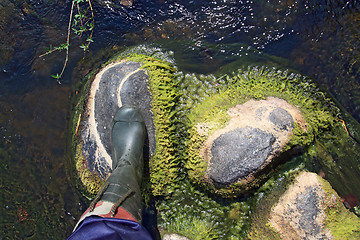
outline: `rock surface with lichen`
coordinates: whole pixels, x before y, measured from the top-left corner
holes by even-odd
[[[313,239],[359,239],[360,235],[360,220],[355,214],[346,209],[337,193],[332,188],[328,182],[316,174],[311,172],[301,171],[295,178],[285,191],[279,195],[276,191],[271,193],[273,198],[278,199],[273,205],[267,206],[269,201],[265,199],[259,209],[266,205],[267,210],[264,209],[254,215],[254,219],[257,218],[262,219],[257,214],[265,215],[269,217],[259,220],[254,224],[249,232],[248,239],[284,239],[288,240]]]
[[[145,70],[141,69],[141,64],[137,62],[128,61],[126,62],[117,62],[109,65],[100,71],[96,76],[91,85],[85,112],[85,117],[80,129],[80,133],[83,150],[82,152],[91,172],[95,172],[103,178],[111,171],[111,134],[113,116],[122,105],[131,105],[139,107],[140,110],[144,117],[149,139],[151,139],[150,151],[150,155],[154,153],[155,149],[155,140],[154,125],[152,121],[151,104],[151,95],[149,91],[148,81],[148,77]]]
[[[257,101],[251,100],[241,105],[238,105],[228,110],[230,118],[228,125],[212,134],[205,143],[201,151],[204,158],[208,163],[207,176],[213,181],[218,184],[230,184],[241,180],[248,181],[252,178],[254,174],[259,172],[276,159],[281,159],[281,155],[283,148],[288,142],[293,132],[294,126],[294,121],[299,125],[303,126],[305,131],[306,125],[300,112],[298,109],[285,101],[277,98],[267,98],[269,99]]]
[[[99,189],[99,185],[111,171],[111,134],[113,116],[122,105],[130,105],[138,107],[144,118],[147,131],[147,137],[144,148],[144,157],[150,167],[150,180],[152,184],[152,191],[156,196],[171,191],[171,187],[178,175],[177,166],[174,162],[174,134],[175,128],[171,125],[174,120],[172,111],[176,96],[174,78],[175,69],[172,64],[155,57],[135,53],[119,54],[112,59],[101,69],[95,70],[86,78],[75,107],[73,126],[74,157],[79,185],[84,193],[96,194],[96,189]],[[167,175],[167,181],[162,177]]]
[[[270,215],[270,225],[279,232],[282,239],[334,239],[331,233],[331,230],[325,226],[326,214],[325,209],[336,204],[339,200],[333,192],[329,198],[327,197],[318,176],[315,173],[303,172],[296,178],[294,182],[282,196],[277,204],[272,209]]]

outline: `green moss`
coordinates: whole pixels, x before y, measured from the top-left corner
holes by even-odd
[[[76,148],[76,156],[75,154],[76,165],[77,175],[79,179],[81,184],[80,188],[85,195],[88,195],[89,198],[93,198],[101,188],[101,187],[104,183],[104,180],[102,179],[97,175],[93,173],[89,170],[87,162],[82,153],[82,144],[78,144]]]
[[[188,150],[187,162],[185,165],[189,173],[190,178],[196,183],[200,183],[208,189],[225,197],[232,197],[247,191],[252,188],[258,187],[262,180],[258,178],[250,184],[244,184],[238,182],[226,187],[218,188],[208,185],[204,175],[207,166],[205,162],[199,155],[199,151],[206,139],[217,130],[223,128],[229,122],[229,117],[226,112],[230,108],[243,103],[251,99],[259,100],[271,96],[283,99],[297,107],[302,113],[307,123],[307,131],[303,131],[296,123],[294,133],[286,147],[282,151],[286,151],[298,145],[305,147],[309,146],[322,132],[331,130],[335,126],[340,125],[336,121],[336,117],[338,110],[324,94],[318,91],[317,87],[308,79],[298,74],[289,73],[265,68],[249,68],[248,70],[240,71],[232,76],[224,76],[218,80],[217,85],[218,92],[214,95],[208,96],[191,110],[189,116],[190,122],[188,126],[190,138],[186,143]],[[200,135],[197,131],[198,125],[207,127],[205,135]]]
[[[318,172],[320,168],[326,175],[326,178],[337,191],[339,195],[344,196],[350,193],[358,195],[359,191],[352,186],[357,186],[360,182],[358,175],[360,170],[360,166],[358,162],[360,158],[360,145],[350,136],[342,125],[336,125],[330,132],[324,132],[314,141],[314,145],[312,145],[306,153],[307,157],[307,166],[311,171]]]
[[[196,218],[198,217],[193,216],[193,217],[189,219],[185,217],[180,216],[174,220],[168,227],[167,231],[176,233],[186,237],[192,240],[201,240],[205,239],[207,240],[218,239],[218,237],[215,232],[212,231],[213,227],[212,224],[207,222],[207,221]]]
[[[322,178],[318,177],[322,184],[324,190],[326,194],[326,198],[325,201],[327,205],[325,210],[326,214],[325,226],[329,228],[333,236],[337,239],[345,240],[350,239],[360,239],[360,219],[356,215],[345,208],[337,194],[332,188],[330,184]]]
[[[83,119],[83,114],[87,99],[90,84],[94,78],[98,70],[99,69],[95,69],[87,75],[87,76],[76,83],[74,91],[74,95],[72,101],[73,110],[71,114],[71,118],[70,129],[68,139],[70,139],[69,148],[70,154],[71,156],[69,166],[69,175],[73,183],[77,188],[86,198],[90,199],[94,198],[97,192],[101,187],[104,181],[105,180],[94,174],[89,170],[87,162],[82,153],[82,146],[78,132],[80,131],[80,126]]]
[[[248,239],[281,239],[279,234],[269,223],[270,212],[272,208],[278,201],[281,196],[292,183],[296,176],[303,171],[299,168],[289,172],[285,178],[281,179],[272,178],[263,185],[259,192],[263,192],[263,195],[257,203],[257,207],[252,218],[252,224],[248,235]],[[360,229],[360,221],[357,216],[345,208],[336,192],[332,188],[330,184],[325,180],[318,176],[320,182],[325,193],[325,197],[323,200],[324,208],[326,216],[325,221],[325,227],[330,229],[333,236],[337,239],[359,239]]]
[[[293,159],[285,164],[286,165],[281,166],[277,173],[275,174],[263,184],[255,194],[254,199],[255,200],[253,212],[254,212],[251,218],[251,224],[250,229],[248,233],[247,239],[256,240],[260,240],[264,239],[271,240],[276,240],[281,239],[280,234],[273,228],[269,222],[271,210],[274,205],[277,204],[280,198],[294,181],[295,177],[304,170],[303,156],[298,156]]]
[[[175,232],[193,239],[243,239],[246,235],[249,224],[250,206],[245,202],[238,202],[238,200],[226,200],[211,197],[201,190],[197,188],[185,179],[170,197],[158,200],[156,207],[158,211],[159,222],[158,223],[159,228],[164,233]],[[231,211],[233,218],[229,217]]]
[[[156,150],[153,157],[150,161],[150,178],[152,193],[155,195],[167,195],[172,193],[176,185],[178,174],[179,161],[176,157],[176,146],[177,142],[176,135],[176,129],[175,125],[176,121],[174,117],[174,106],[178,95],[176,91],[175,75],[176,69],[168,62],[163,61],[157,58],[136,54],[132,54],[126,57],[126,60],[140,62],[142,63],[142,68],[146,69],[149,76],[149,81],[150,91],[152,95],[152,101],[151,105],[154,118],[156,141]]]

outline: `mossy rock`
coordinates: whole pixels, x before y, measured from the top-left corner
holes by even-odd
[[[314,83],[309,79],[297,74],[283,72],[268,68],[250,68],[247,70],[237,72],[231,76],[225,75],[224,83],[219,82],[217,92],[207,96],[190,111],[189,117],[190,121],[188,125],[189,139],[187,142],[187,161],[185,166],[188,170],[189,176],[194,182],[203,186],[212,192],[227,197],[234,197],[245,193],[253,188],[259,187],[262,182],[267,178],[269,174],[256,174],[249,179],[245,177],[234,182],[224,186],[214,185],[207,177],[208,162],[202,156],[201,151],[209,137],[217,131],[223,129],[228,125],[231,118],[228,113],[229,109],[247,102],[251,100],[262,100],[274,97],[285,101],[297,109],[301,114],[305,121],[295,121],[293,133],[281,151],[285,153],[290,150],[295,149],[299,146],[304,149],[314,143],[314,139],[325,131],[330,131],[335,126],[340,124],[337,121],[338,110],[332,102],[324,93],[320,92]],[[277,165],[270,164],[269,172],[271,173]],[[198,131],[199,126],[206,126],[206,131]]]
[[[248,239],[358,239],[360,235],[360,220],[356,215],[345,208],[336,192],[331,187],[329,183],[316,174],[303,171],[297,174],[290,183],[286,185],[286,190],[274,190],[270,193],[273,197],[266,199],[265,197],[259,205],[260,211],[256,210],[253,219],[254,223],[251,228],[248,235]]]
[[[176,180],[178,172],[174,151],[175,140],[174,135],[175,128],[171,125],[174,120],[173,112],[174,104],[177,94],[174,74],[176,70],[172,64],[155,57],[132,53],[115,57],[100,70],[90,73],[83,82],[84,86],[76,101],[72,130],[73,136],[74,160],[80,188],[85,195],[92,196],[98,191],[107,176],[111,171],[111,142],[110,137],[112,117],[121,106],[125,104],[138,106],[144,117],[149,139],[146,144],[144,153],[150,166],[150,172],[151,190],[154,195],[162,195],[171,192],[172,185]]]

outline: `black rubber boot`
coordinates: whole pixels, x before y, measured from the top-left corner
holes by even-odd
[[[123,106],[116,114],[113,120],[112,137],[112,150],[113,170],[110,176],[107,180],[108,186],[102,196],[100,201],[108,201],[117,204],[128,212],[140,223],[142,218],[141,195],[140,188],[143,172],[143,149],[146,136],[146,131],[143,117],[137,108],[128,106]]]
[[[143,172],[143,150],[146,132],[144,120],[139,110],[135,107],[123,106],[116,114],[113,120],[113,124],[111,136],[112,142],[112,168],[112,172],[99,192],[87,211],[84,213],[79,222],[86,217],[92,215],[96,215],[104,217],[114,217],[141,222],[142,218],[141,193],[140,188]]]
[[[146,136],[146,132],[144,120],[139,110],[135,107],[123,106],[116,114],[113,120],[112,137],[112,167],[113,169],[111,174],[88,208],[81,217],[74,229],[74,231],[85,218],[93,215],[101,217],[112,217],[135,221],[141,223],[142,217],[142,205],[140,188],[143,172],[143,149]]]

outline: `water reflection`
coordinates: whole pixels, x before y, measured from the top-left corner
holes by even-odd
[[[2,207],[0,215],[4,216],[4,230],[0,238],[9,238],[64,239],[74,225],[73,216],[77,217],[81,214],[83,201],[79,198],[67,179],[65,164],[66,137],[73,83],[92,69],[94,65],[102,64],[117,49],[145,42],[156,42],[173,51],[178,64],[185,71],[205,73],[220,69],[224,64],[251,61],[249,55],[268,53],[285,58],[304,74],[312,76],[324,88],[329,90],[353,116],[360,120],[359,44],[360,18],[358,1],[324,0],[243,1],[237,0],[188,1],[180,0],[135,1],[134,5],[127,7],[120,5],[117,0],[94,1],[96,23],[93,44],[84,59],[76,37],[71,38],[70,61],[61,86],[48,76],[61,69],[65,53],[50,55],[45,58],[37,58],[51,44],[55,46],[65,42],[70,2],[63,0],[32,1],[22,0],[1,0],[0,7],[0,130],[1,181],[0,186]],[[346,186],[349,191],[357,186]]]
[[[298,47],[293,50],[292,57],[300,66],[301,71],[315,78],[323,88],[331,92],[340,103],[359,121],[360,119],[360,101],[359,60],[360,55],[359,48],[359,29],[360,19],[359,4],[355,1],[349,1],[341,3],[338,1],[330,1],[326,6],[313,6],[311,12],[302,18],[303,19],[317,23],[307,28],[303,25],[303,30],[307,35]]]

